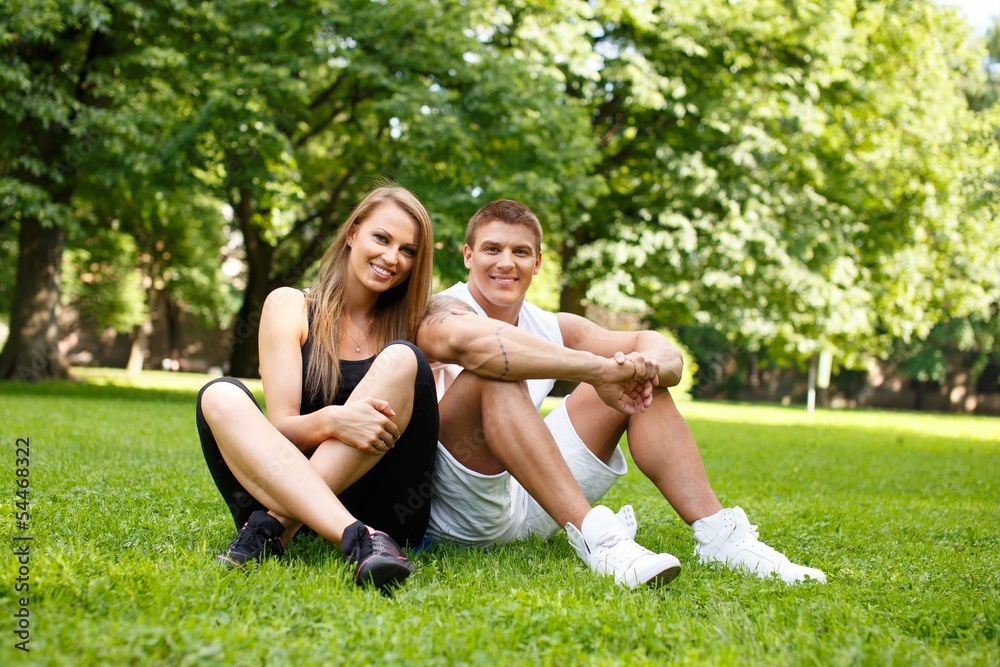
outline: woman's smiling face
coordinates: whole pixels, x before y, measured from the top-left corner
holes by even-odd
[[[370,290],[382,293],[404,282],[411,273],[418,250],[419,230],[417,225],[406,212],[394,203],[388,202],[377,207],[367,218],[352,229],[348,239],[350,250],[347,275],[348,280],[355,279]]]

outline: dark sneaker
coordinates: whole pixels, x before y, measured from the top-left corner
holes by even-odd
[[[238,568],[244,567],[247,562],[268,557],[280,557],[284,551],[284,547],[279,538],[284,531],[282,524],[264,510],[259,510],[252,513],[229,547],[225,554],[216,555],[216,560],[231,567]]]
[[[342,542],[342,547],[349,560],[356,564],[355,583],[360,586],[373,585],[383,591],[388,591],[402,583],[414,570],[413,565],[403,556],[399,547],[391,537],[380,530],[370,534],[366,525],[359,521],[346,528]]]

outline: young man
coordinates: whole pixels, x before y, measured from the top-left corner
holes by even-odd
[[[596,573],[614,575],[617,582],[631,587],[669,582],[680,572],[679,560],[668,554],[655,554],[635,543],[636,520],[629,505],[616,514],[606,507],[591,507],[627,469],[618,441],[625,432],[635,464],[656,486],[682,519],[693,526],[697,554],[702,562],[716,561],[764,576],[776,575],[790,583],[809,579],[826,582],[823,572],[796,564],[758,540],[756,530],[739,507],[724,509],[712,490],[692,435],[667,389],[678,383],[682,371],[680,353],[655,331],[611,332],[581,317],[566,313],[548,313],[525,301],[525,295],[541,264],[541,225],[526,205],[501,199],[482,207],[469,222],[463,252],[469,280],[434,296],[416,340],[435,368],[441,424],[429,534],[469,545],[483,546],[539,535],[545,539],[564,527],[576,552]],[[579,381],[580,385],[543,421],[537,410],[556,379]]]

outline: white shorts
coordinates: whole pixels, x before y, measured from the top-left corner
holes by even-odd
[[[561,529],[509,472],[492,475],[485,475],[465,468],[439,441],[428,534],[434,539],[446,539],[467,546],[485,546],[525,539],[532,535],[548,538]],[[608,465],[596,457],[585,445],[570,422],[564,401],[546,417],[545,421],[572,473],[590,504],[597,502],[628,469],[621,447],[616,446]]]

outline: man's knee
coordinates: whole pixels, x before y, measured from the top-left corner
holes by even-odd
[[[528,385],[525,381],[508,381],[476,377],[479,383],[483,404],[502,404],[508,401],[515,400],[519,402],[531,401]]]

